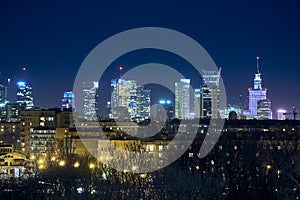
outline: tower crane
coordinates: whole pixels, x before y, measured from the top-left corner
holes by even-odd
[[[298,113],[297,114],[296,109],[297,108],[293,107],[292,112],[282,113],[285,115],[291,115],[292,114],[294,118],[295,121],[296,119],[296,117]]]

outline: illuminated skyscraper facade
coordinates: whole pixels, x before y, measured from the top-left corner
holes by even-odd
[[[75,109],[74,94],[73,92],[69,91],[68,92],[64,92],[62,100],[62,110],[67,109],[71,109],[69,108]]]
[[[257,106],[257,119],[263,120],[266,119],[272,119],[272,118],[271,101],[269,99],[265,99],[263,100],[259,100]]]
[[[201,89],[199,88],[197,89],[195,89],[194,92],[194,110],[195,116],[196,118],[200,118],[201,114],[200,113],[200,105],[201,93]]]
[[[6,110],[5,108],[8,101],[7,100],[7,85],[0,82],[0,121],[5,121],[6,115]]]
[[[248,89],[249,93],[249,111],[250,115],[254,118],[258,118],[258,102],[261,100],[266,100],[267,98],[267,89],[262,87],[262,80],[260,71],[259,66],[259,57],[257,57],[257,70],[255,74],[254,83],[254,84],[253,88],[250,88]],[[272,113],[271,108],[269,112],[268,116],[272,116]]]
[[[132,80],[117,79],[113,79],[111,82],[112,91],[111,100],[111,113],[113,118],[116,119],[129,119],[129,118],[137,116],[137,91],[138,89],[136,81]]]
[[[207,117],[216,119],[220,117],[219,110],[220,93],[219,84],[220,79],[221,75],[221,68],[217,71],[211,71],[203,70],[203,86],[201,87],[200,96],[200,117],[203,118]]]
[[[180,82],[176,82],[175,85],[175,118],[182,119],[189,119],[190,117],[190,79],[180,79]]]
[[[32,93],[32,88],[30,84],[25,81],[20,81],[18,82],[17,83],[17,103],[21,104],[19,105],[23,104],[25,105],[25,109],[30,109],[34,107],[34,99]]]
[[[84,118],[88,120],[92,120],[96,118],[97,112],[97,107],[98,89],[99,85],[98,82],[83,82],[83,112]]]
[[[144,87],[143,86],[139,86],[137,89],[137,117],[146,118],[150,117],[150,106],[151,108],[150,96],[151,90],[144,89]]]
[[[7,85],[0,83],[0,104],[5,104],[7,100]]]

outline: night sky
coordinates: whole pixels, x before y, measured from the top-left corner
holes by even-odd
[[[102,41],[115,34],[133,28],[152,26],[170,28],[181,32],[193,38],[205,48],[218,66],[223,68],[222,75],[226,88],[229,103],[235,103],[235,98],[242,94],[245,101],[247,94],[247,88],[252,86],[256,65],[256,55],[261,56],[261,70],[263,81],[263,86],[268,88],[268,95],[273,104],[273,110],[284,108],[291,110],[292,105],[300,109],[300,93],[299,89],[300,79],[300,11],[300,4],[298,0],[276,1],[196,1],[185,3],[176,3],[172,1],[90,1],[86,2],[68,1],[9,1],[3,0],[0,4],[0,71],[3,76],[12,78],[11,87],[16,88],[16,81],[24,76],[21,71],[22,66],[27,66],[26,78],[30,80],[34,91],[35,105],[43,108],[60,107],[63,92],[72,89],[74,80],[78,69],[88,53]],[[112,78],[118,76],[117,65],[123,65],[125,69],[129,69],[133,64],[146,62],[149,57],[138,52],[134,59],[132,55],[114,62],[110,74]],[[167,56],[159,56],[158,51],[150,54],[150,58],[159,60],[163,63],[176,62]],[[11,93],[10,97],[14,100],[16,95]],[[102,87],[107,89],[110,85]]]

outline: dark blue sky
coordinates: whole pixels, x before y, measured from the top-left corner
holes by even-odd
[[[198,41],[209,53],[217,65],[223,67],[222,73],[228,97],[228,102],[232,102],[233,97],[247,94],[247,88],[252,86],[256,64],[256,56],[261,55],[261,69],[264,86],[268,88],[268,93],[273,103],[273,110],[282,107],[289,109],[293,106],[300,108],[300,92],[298,88],[300,81],[300,25],[300,4],[297,0],[277,1],[196,1],[184,3],[175,3],[175,1],[81,1],[10,1],[6,0],[0,2],[0,73],[18,80],[21,76],[20,70],[22,66],[27,66],[28,70],[26,76],[31,80],[34,90],[35,102],[37,106],[44,107],[60,106],[63,91],[71,89],[78,69],[84,59],[91,50],[102,41],[115,34],[125,30],[139,27],[152,26],[164,27],[176,30],[186,34]],[[129,65],[130,61],[123,60],[123,66]]]

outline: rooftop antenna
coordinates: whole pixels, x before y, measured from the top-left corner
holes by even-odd
[[[260,73],[259,68],[259,61],[260,57],[258,56],[256,57],[257,63],[257,73],[259,74]]]
[[[26,71],[27,69],[24,65],[21,69],[22,73],[22,79],[24,79],[25,81],[26,77]]]
[[[123,67],[124,66],[119,66],[120,75],[120,79],[121,79],[123,74],[122,75]]]

